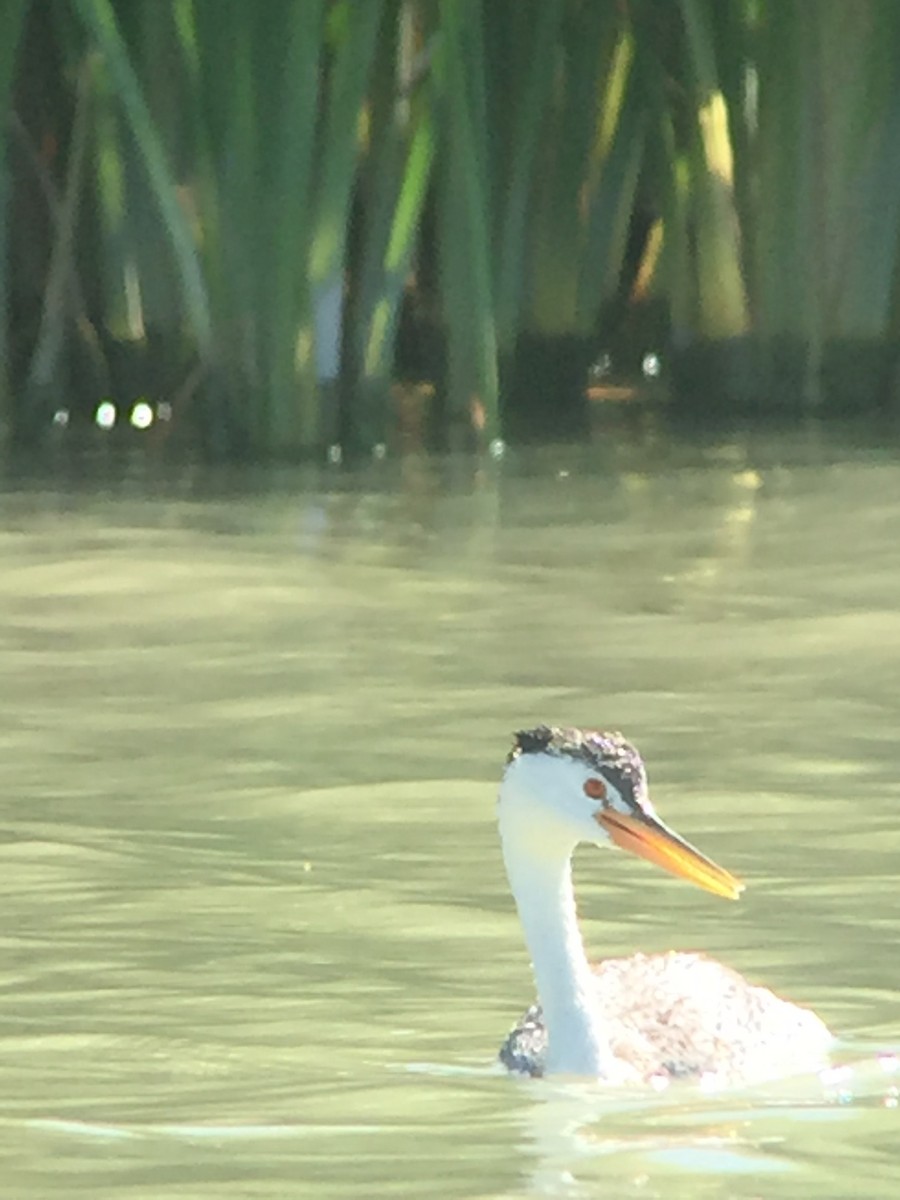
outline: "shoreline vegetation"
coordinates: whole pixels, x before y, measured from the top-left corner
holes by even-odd
[[[0,90],[5,118],[0,193],[0,432],[12,443],[39,448],[55,427],[143,410],[163,436],[224,457],[302,458],[336,446],[366,451],[404,441],[461,446],[585,436],[591,403],[647,401],[700,420],[862,414],[894,409],[900,397],[900,4],[882,0],[452,0],[6,0],[0,10]]]

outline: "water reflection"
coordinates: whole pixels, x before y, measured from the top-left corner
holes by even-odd
[[[640,438],[489,463],[418,458],[301,475],[109,474],[102,489],[77,479],[35,481],[0,496],[0,746],[3,768],[0,879],[6,945],[0,969],[0,1137],[11,1195],[212,1195],[333,1196],[457,1196],[563,1194],[837,1195],[897,1191],[895,1098],[871,1051],[896,1045],[898,800],[894,660],[900,645],[900,512],[892,500],[900,474],[890,455],[784,442],[683,446],[648,430]],[[819,1012],[851,1041],[841,1058],[857,1065],[848,1096],[812,1090],[736,1098],[599,1098],[521,1085],[496,1072],[492,1060],[505,1030],[531,996],[529,969],[498,858],[492,801],[511,730],[542,720],[619,725],[643,746],[660,809],[749,883],[741,905],[724,907],[637,862],[586,855],[576,865],[585,933],[595,955],[699,947]]]
[[[871,1057],[854,1065],[738,1093],[703,1098],[695,1090],[677,1086],[662,1096],[645,1093],[604,1093],[589,1085],[545,1082],[527,1085],[530,1103],[519,1110],[522,1162],[530,1164],[529,1195],[592,1195],[601,1181],[651,1188],[649,1195],[679,1193],[682,1187],[696,1187],[698,1177],[725,1180],[743,1176],[758,1182],[769,1175],[802,1175],[806,1187],[810,1177],[804,1170],[814,1141],[834,1144],[842,1125],[854,1126],[863,1111],[883,1109],[885,1116],[871,1121],[887,1131],[895,1127],[898,1069],[896,1056]],[[666,1184],[656,1192],[650,1180]],[[832,1153],[817,1152],[826,1162]]]

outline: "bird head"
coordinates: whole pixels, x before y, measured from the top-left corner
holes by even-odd
[[[649,799],[645,769],[639,753],[621,734],[542,726],[517,733],[500,789],[499,808],[501,828],[528,837],[537,853],[543,845],[567,845],[570,850],[580,841],[627,850],[719,896],[736,900],[744,887],[734,876],[697,850],[658,817]]]

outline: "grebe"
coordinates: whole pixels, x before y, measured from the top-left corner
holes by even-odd
[[[662,823],[649,800],[645,769],[638,751],[618,733],[542,727],[516,733],[500,788],[498,810],[504,862],[531,958],[540,1003],[529,1008],[502,1046],[499,1059],[511,1070],[532,1075],[555,1073],[594,1077],[610,1083],[658,1082],[691,1077],[722,1085],[750,1083],[822,1067],[833,1037],[815,1013],[781,999],[723,965],[695,953],[673,952],[588,963],[579,930],[571,874],[571,855],[580,841],[629,850],[723,898],[737,899],[744,885]]]

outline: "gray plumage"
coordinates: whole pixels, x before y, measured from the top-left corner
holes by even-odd
[[[722,1082],[746,1083],[788,1073],[793,1061],[808,1069],[811,1059],[824,1061],[831,1036],[815,1013],[783,1000],[766,988],[751,985],[735,971],[700,954],[674,951],[663,954],[611,959],[593,965],[596,983],[596,1002],[617,1061],[631,1066],[635,1083],[658,1078],[681,1079],[714,1076]],[[532,1005],[507,1037],[498,1055],[510,1071],[536,1076],[543,1075],[547,1039],[539,1004]]]

